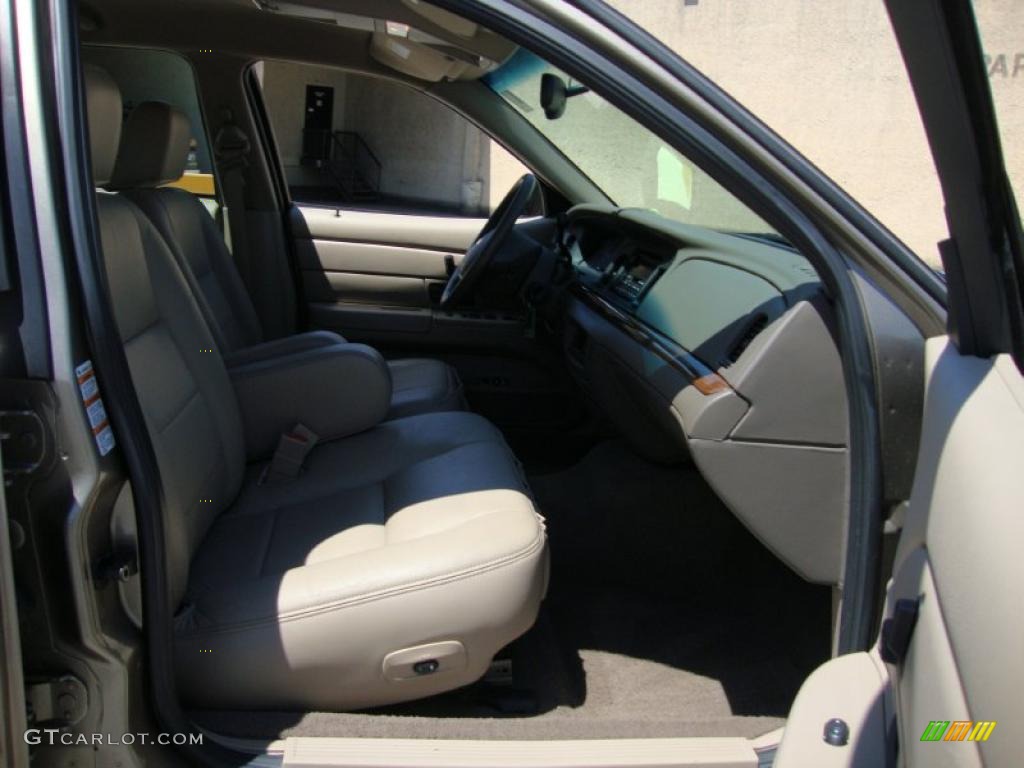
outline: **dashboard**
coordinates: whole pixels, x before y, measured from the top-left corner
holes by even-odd
[[[672,222],[652,212],[599,206],[580,206],[570,211],[562,239],[575,273],[562,324],[561,338],[570,371],[591,399],[638,452],[655,462],[672,463],[692,461],[735,515],[787,564],[808,581],[834,584],[840,580],[845,523],[848,467],[847,402],[841,362],[835,340],[832,304],[811,263],[791,248],[751,237],[732,235]]]

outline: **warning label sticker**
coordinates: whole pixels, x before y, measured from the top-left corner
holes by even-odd
[[[116,444],[99,390],[91,360],[87,360],[75,368],[77,381],[90,425],[98,448],[102,456],[106,455],[114,448]]]

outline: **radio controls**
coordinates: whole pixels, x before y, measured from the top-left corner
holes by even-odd
[[[628,275],[625,275],[613,285],[613,290],[620,295],[634,301],[639,298],[645,286],[644,283]]]

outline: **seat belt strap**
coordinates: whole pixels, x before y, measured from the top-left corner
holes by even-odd
[[[318,435],[310,429],[299,423],[290,431],[282,434],[280,438],[272,460],[264,469],[259,480],[259,484],[269,481],[292,480],[298,476],[302,470],[306,458],[316,445],[319,439]]]
[[[224,190],[224,199],[227,212],[225,240],[245,285],[252,290],[245,216],[245,183],[244,172],[247,167],[250,144],[248,137],[234,122],[231,112],[227,110],[214,141],[214,151]]]

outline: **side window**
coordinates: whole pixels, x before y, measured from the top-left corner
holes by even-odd
[[[383,79],[333,69],[266,60],[255,67],[288,185],[294,202],[409,213],[486,216],[502,199],[517,179],[529,171],[499,144],[451,108],[414,88]]]
[[[147,101],[160,101],[181,109],[189,118],[192,128],[192,140],[184,174],[168,185],[185,189],[199,196],[213,213],[216,206],[216,190],[210,146],[203,120],[193,71],[189,63],[177,54],[155,50],[87,46],[83,48],[83,60],[102,67],[111,74],[121,89],[125,119],[137,105]]]

